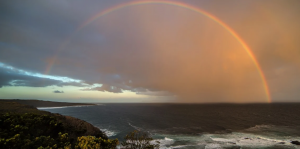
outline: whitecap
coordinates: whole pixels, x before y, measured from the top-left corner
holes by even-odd
[[[234,143],[238,140],[235,139],[231,139],[219,138],[211,138],[213,141],[222,142]]]
[[[170,147],[166,147],[169,146],[174,143],[174,139],[169,138],[165,137],[164,139],[156,139],[150,142],[152,144],[156,144],[156,140],[157,141],[161,142],[158,144],[160,144],[160,148],[162,149],[166,149]]]
[[[294,146],[290,143],[290,139],[288,139],[284,137],[278,137],[276,138],[267,136],[245,133],[234,132],[230,134],[215,135],[213,134],[212,133],[210,137],[213,142],[211,143],[216,143],[220,145],[221,147],[226,146],[237,146],[251,148],[260,148],[276,146],[280,145],[281,146]],[[293,139],[298,139],[296,138],[295,138]]]
[[[258,148],[272,147],[276,146],[278,148],[287,148],[296,147],[296,145],[291,144],[291,140],[300,140],[300,137],[292,137],[288,136],[282,137],[283,136],[271,137],[267,136],[248,133],[240,132],[231,132],[233,133],[221,134],[202,134],[197,136],[181,135],[171,135],[155,134],[158,136],[163,136],[166,138],[157,140],[161,142],[160,147],[164,149],[179,148],[186,148],[194,146],[196,147],[209,149],[230,148],[235,147],[246,148],[244,147],[253,149]]]
[[[179,148],[182,148],[192,146],[197,146],[195,145],[179,145],[175,146],[171,146],[167,149]]]
[[[212,143],[213,144],[207,144],[205,147],[205,149],[222,149],[221,145],[220,144],[216,144]]]
[[[102,131],[109,137],[111,137],[117,135],[117,132],[111,130],[105,129],[99,129]]]

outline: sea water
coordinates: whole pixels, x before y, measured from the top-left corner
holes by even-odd
[[[122,142],[125,135],[134,130],[138,130],[148,132],[155,140],[160,141],[160,148],[215,149],[236,149],[241,148],[245,149],[260,148],[268,149],[275,148],[282,149],[299,148],[298,146],[291,143],[291,141],[300,141],[300,104],[249,104],[245,105],[237,104],[100,104],[102,105],[91,106],[55,108],[42,108],[41,110],[57,113],[74,117],[87,121],[106,133],[107,136],[112,139],[117,138]]]

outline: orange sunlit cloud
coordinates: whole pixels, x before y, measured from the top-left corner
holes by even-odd
[[[105,43],[105,47],[92,47],[90,43],[85,46],[89,46],[94,50],[86,51],[90,58],[97,61],[98,71],[102,73],[106,73],[119,74],[126,79],[133,81],[129,86],[146,88],[152,90],[160,90],[169,92],[178,96],[179,102],[267,102],[262,80],[261,79],[253,61],[239,42],[226,30],[219,24],[209,18],[202,15],[183,8],[179,8],[172,6],[142,5],[122,10],[104,16],[92,25],[97,29],[98,33],[104,35],[106,39],[114,42]],[[164,9],[166,13],[170,13],[176,17],[176,21],[172,22],[164,17],[171,14],[148,13],[156,10]],[[127,17],[125,22],[122,18]],[[117,37],[112,35],[118,33]],[[98,24],[102,28],[97,28]]]
[[[26,97],[32,95],[32,98],[41,98],[40,94],[35,93],[35,87],[52,94],[54,90],[64,91],[64,94],[56,94],[52,98],[77,99],[107,100],[109,94],[113,101],[132,102],[131,98],[143,98],[145,102],[225,102],[245,103],[250,102],[298,102],[300,85],[299,77],[300,73],[300,22],[299,18],[300,10],[300,2],[296,0],[283,1],[279,0],[223,1],[214,0],[206,1],[198,0],[182,1],[178,0],[170,1],[151,0],[147,1],[139,1],[125,0],[121,2],[115,1],[75,2],[71,4],[66,1],[46,1],[33,4],[29,2],[22,4],[9,1],[3,3],[1,11],[2,16],[0,27],[0,94],[7,98],[22,98],[22,94],[13,94],[14,90],[26,88]],[[51,98],[48,94],[44,94],[45,99]],[[83,7],[88,9],[79,12]],[[67,93],[71,90],[72,85],[72,95]]]

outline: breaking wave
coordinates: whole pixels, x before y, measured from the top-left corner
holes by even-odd
[[[102,131],[109,137],[116,136],[117,134],[117,132],[106,129],[99,129]]]

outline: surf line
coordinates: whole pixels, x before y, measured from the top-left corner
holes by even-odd
[[[161,4],[174,6],[184,8],[189,10],[200,14],[203,15],[212,20],[220,25],[232,35],[242,46],[246,51],[249,56],[252,60],[256,68],[257,69],[262,81],[266,95],[266,96],[268,103],[271,103],[271,96],[270,94],[268,85],[264,74],[257,60],[249,47],[239,35],[232,29],[229,26],[219,19],[211,14],[199,8],[181,2],[169,1],[151,0],[147,1],[134,1],[126,3],[111,7],[100,12],[92,16],[78,27],[74,33],[64,42],[60,45],[56,53],[49,63],[46,69],[45,74],[48,74],[55,63],[56,63],[59,52],[63,50],[64,48],[70,41],[75,35],[78,32],[83,28],[90,24],[99,18],[112,12],[128,7],[140,5],[153,4]]]

